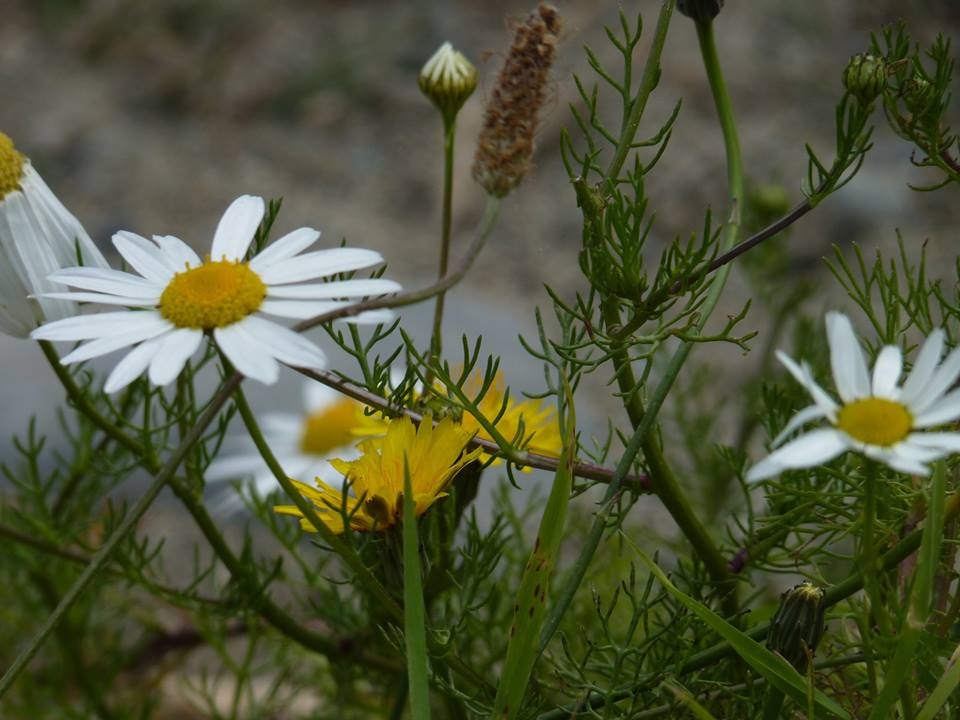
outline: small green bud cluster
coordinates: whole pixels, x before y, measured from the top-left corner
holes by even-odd
[[[808,658],[812,656],[824,632],[825,591],[812,583],[805,582],[795,586],[781,595],[780,605],[771,623],[766,646],[782,656],[801,673],[807,668]]]
[[[677,7],[679,11],[697,22],[710,22],[718,15],[724,4],[724,0],[678,0]]]
[[[846,89],[857,98],[862,105],[868,105],[885,91],[887,80],[887,70],[885,61],[881,58],[867,53],[853,55],[844,71],[843,76],[843,83]]]

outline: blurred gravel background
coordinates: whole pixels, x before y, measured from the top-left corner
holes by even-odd
[[[372,2],[341,0],[0,0],[0,130],[9,134],[105,251],[115,230],[177,235],[204,250],[228,201],[243,193],[285,198],[277,232],[309,224],[324,231],[324,241],[376,248],[390,261],[389,275],[414,288],[434,280],[440,208],[440,122],[416,86],[417,71],[443,40],[452,40],[480,69],[481,86],[461,114],[457,149],[454,259],[478,218],[485,199],[468,172],[483,107],[509,42],[510,23],[532,7],[534,0]],[[729,0],[715,27],[736,112],[747,171],[753,183],[780,183],[796,203],[805,169],[805,141],[830,158],[835,104],[841,93],[840,76],[849,56],[866,48],[870,31],[903,16],[917,40],[926,44],[939,32],[960,35],[960,3],[955,0],[807,0],[801,3]],[[565,24],[533,172],[505,204],[500,224],[472,275],[449,296],[446,347],[456,348],[460,332],[487,336],[486,347],[502,352],[507,376],[519,386],[538,390],[539,366],[523,355],[515,335],[532,331],[533,305],[547,305],[543,282],[569,295],[581,286],[577,261],[581,221],[559,160],[558,131],[571,124],[566,105],[576,97],[570,74],[589,75],[581,46],[588,43],[605,61],[616,61],[601,26],[616,25],[619,3],[608,0],[556,0]],[[909,247],[926,241],[949,272],[957,252],[957,189],[931,194],[909,193],[904,184],[926,180],[909,162],[909,147],[878,126],[875,146],[857,180],[795,226],[790,245],[795,271],[823,280],[814,311],[843,297],[820,263],[832,244],[892,247],[899,227]],[[723,151],[690,20],[678,15],[670,29],[661,83],[648,108],[641,135],[654,133],[679,97],[684,100],[669,153],[647,181],[657,219],[650,259],[666,239],[700,230],[705,207],[727,211]],[[24,431],[32,414],[56,445],[55,408],[63,393],[33,344],[0,336],[0,462],[13,459],[10,434]],[[159,504],[146,518],[147,529],[171,536],[166,551],[190,556],[181,517],[172,504]],[[581,395],[580,417],[600,428],[618,408],[600,376]],[[275,388],[250,387],[260,408],[299,407],[299,378],[287,377]],[[716,363],[737,383],[744,375],[741,351],[721,346],[692,356]],[[745,295],[736,267],[720,315],[739,309]],[[420,337],[426,336],[430,306],[409,310],[404,325]],[[651,28],[659,2],[622,2],[629,15],[641,8]],[[764,308],[755,308],[742,328],[766,331]]]
[[[513,20],[522,17],[533,1],[364,2],[295,0],[161,0],[3,0],[0,44],[0,129],[10,135],[106,251],[113,231],[127,228],[143,234],[175,234],[204,250],[227,202],[243,192],[285,198],[278,232],[307,224],[324,230],[324,240],[379,249],[390,262],[389,275],[413,288],[434,278],[440,198],[440,120],[416,87],[416,73],[440,43],[449,39],[479,66],[481,85],[460,116],[457,157],[454,258],[477,220],[485,199],[468,174],[484,100],[499,70]],[[952,0],[753,2],[730,0],[717,22],[718,41],[738,118],[747,173],[757,183],[781,183],[796,203],[805,166],[805,141],[830,158],[834,106],[841,93],[840,75],[849,56],[866,48],[869,32],[903,16],[918,42],[929,42],[938,31],[958,36],[960,4]],[[589,75],[581,46],[588,43],[605,61],[616,61],[601,26],[616,23],[616,1],[557,1],[565,25],[533,172],[505,204],[501,223],[472,275],[451,294],[447,326],[453,348],[460,333],[482,334],[503,353],[508,376],[535,390],[540,368],[523,355],[514,337],[532,329],[533,304],[546,305],[545,281],[567,294],[579,287],[580,216],[558,158],[559,130],[571,124],[566,106],[575,96],[570,73]],[[818,304],[841,295],[818,262],[834,243],[891,246],[900,227],[909,246],[928,240],[935,256],[954,258],[957,234],[956,189],[925,195],[906,191],[904,183],[926,179],[909,164],[909,148],[879,126],[875,146],[857,180],[797,225],[791,240],[796,271],[825,279]],[[668,37],[662,81],[648,108],[641,135],[654,132],[680,96],[684,101],[669,152],[648,180],[656,216],[655,243],[700,229],[705,207],[726,211],[722,146],[690,21],[677,14]],[[11,458],[10,434],[24,430],[31,413],[49,430],[61,392],[36,348],[29,342],[0,337],[0,461]],[[257,390],[260,407],[295,402],[300,382],[287,378],[278,390]],[[429,308],[412,309],[405,325],[424,336]],[[733,367],[742,355],[735,347],[712,350],[710,358]],[[622,3],[629,15],[641,8],[652,27],[659,2]],[[724,309],[734,312],[743,298],[735,270]],[[583,411],[596,422],[615,407],[600,400]],[[760,307],[743,327],[764,330]]]

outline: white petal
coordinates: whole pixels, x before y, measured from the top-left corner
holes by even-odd
[[[265,212],[264,200],[259,197],[244,195],[234,200],[224,213],[216,230],[211,248],[211,260],[218,261],[223,259],[236,261],[242,260],[253,239]]]
[[[145,278],[161,285],[166,285],[177,271],[172,262],[155,244],[140,236],[128,231],[120,231],[113,236],[112,241],[117,250],[127,263]]]
[[[932,462],[942,456],[946,452],[941,448],[924,445],[912,442],[909,437],[906,440],[899,442],[889,449],[890,452],[900,458],[910,461],[924,463]]]
[[[881,448],[874,446],[866,446],[863,450],[864,454],[873,459],[887,465],[896,471],[911,474],[924,476],[929,474],[929,468],[921,462],[901,455],[887,448]]]
[[[67,300],[75,302],[88,302],[112,305],[118,305],[130,307],[152,307],[158,304],[159,298],[155,299],[151,298],[139,298],[90,292],[63,292],[61,293],[42,293],[41,296],[44,297]]]
[[[270,353],[268,348],[264,348],[245,331],[243,326],[250,316],[243,321],[238,322],[226,327],[214,329],[214,336],[217,343],[237,370],[247,377],[257,380],[268,385],[276,382],[279,374],[279,368],[276,361]]]
[[[252,338],[266,348],[273,357],[282,362],[293,367],[303,367],[315,369],[322,369],[326,364],[326,359],[324,353],[305,337],[287,328],[270,321],[255,316],[251,316],[242,321],[243,329]]]
[[[851,447],[845,435],[835,429],[821,429],[813,431],[794,440],[772,453],[762,461],[753,466],[746,476],[747,482],[753,482],[770,477],[787,469],[809,467],[825,463]]]
[[[786,354],[778,350],[775,355],[791,374],[810,394],[815,403],[823,409],[826,416],[833,420],[838,407],[837,403],[822,388],[812,377],[812,372],[807,365],[799,366]]]
[[[933,406],[941,397],[955,382],[960,371],[960,348],[955,348],[946,358],[933,374],[928,382],[919,394],[909,406],[912,413],[916,416],[923,414],[925,410]]]
[[[273,242],[250,261],[250,268],[259,273],[278,262],[291,258],[298,254],[314,243],[320,236],[320,232],[314,229],[304,227],[293,231]]]
[[[134,333],[144,326],[152,326],[158,319],[163,320],[159,313],[154,311],[119,311],[77,316],[45,324],[31,333],[32,339],[58,341],[75,341],[115,335],[129,332]]]
[[[779,446],[783,440],[804,424],[812,420],[824,417],[826,413],[821,405],[811,405],[797,412],[772,442],[773,447]]]
[[[153,358],[161,344],[163,338],[161,337],[143,342],[131,350],[115,367],[107,379],[104,389],[108,394],[113,393],[127,386],[144,372]]]
[[[165,337],[158,351],[153,358],[149,367],[149,378],[154,385],[165,386],[179,375],[187,361],[195,353],[203,338],[203,330],[188,328],[179,328]]]
[[[298,285],[273,285],[268,290],[268,297],[281,298],[314,300],[352,298],[371,297],[399,292],[403,288],[400,284],[392,280],[380,278],[372,279],[356,279],[323,283],[313,283]]]
[[[826,322],[832,367],[836,389],[842,400],[847,403],[853,400],[870,396],[870,385],[868,372],[862,349],[857,339],[849,319],[845,314],[830,311],[826,316]]]
[[[152,338],[160,336],[170,332],[172,326],[165,320],[161,318],[152,324],[145,323],[135,330],[108,335],[88,341],[61,359],[61,363],[68,364],[79,362],[98,357]]]
[[[154,235],[153,239],[170,260],[176,272],[182,272],[189,268],[196,267],[202,264],[201,259],[191,247],[175,236],[162,236]]]
[[[944,331],[938,328],[928,336],[918,354],[912,369],[901,390],[900,401],[909,406],[922,391],[932,376],[939,362],[943,349],[945,337]]]
[[[385,324],[393,321],[396,317],[396,313],[392,310],[388,308],[377,309],[365,311],[358,314],[340,318],[336,321],[356,324]]]
[[[905,442],[915,446],[934,448],[946,452],[960,452],[960,433],[954,432],[927,432],[923,433],[913,433],[907,437]]]
[[[51,281],[80,289],[132,297],[151,298],[158,300],[165,286],[125,272],[109,269],[86,267],[75,267],[57,271],[48,275]]]
[[[877,397],[897,399],[896,387],[902,370],[902,354],[899,347],[890,345],[882,348],[876,359],[873,372],[872,383],[872,394]]]
[[[264,300],[259,308],[259,312],[280,317],[299,319],[308,319],[337,310],[353,303],[341,301],[273,300]]]
[[[921,429],[952,421],[960,417],[960,388],[941,397],[925,410],[914,417],[913,427]]]
[[[374,251],[358,248],[334,248],[304,254],[275,263],[260,273],[262,280],[269,285],[298,282],[361,269],[382,263],[383,259],[381,255]]]

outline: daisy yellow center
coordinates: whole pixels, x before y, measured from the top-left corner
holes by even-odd
[[[178,327],[207,330],[230,325],[241,320],[259,309],[267,293],[267,287],[260,278],[245,262],[211,261],[177,274],[171,279],[161,295],[159,309],[162,316]]]
[[[871,397],[851,402],[839,410],[837,421],[837,426],[857,441],[867,444],[884,447],[893,445],[902,440],[909,434],[913,425],[913,417],[905,406],[897,402],[882,398]]]
[[[16,150],[11,139],[0,131],[0,201],[9,193],[20,189],[20,184],[25,157]]]
[[[344,399],[336,402],[330,406],[313,413],[306,418],[300,442],[300,449],[304,454],[315,455],[326,455],[335,449],[353,444],[356,439],[352,431],[356,417],[355,403],[351,400]]]

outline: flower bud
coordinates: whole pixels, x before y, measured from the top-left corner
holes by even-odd
[[[477,84],[477,70],[461,52],[455,50],[449,42],[444,42],[423,67],[418,78],[418,83],[421,90],[448,119],[454,118],[475,89]]]
[[[866,105],[870,103],[884,91],[887,81],[885,60],[869,54],[857,54],[851,58],[843,74],[843,83],[846,89],[859,100],[861,104]]]
[[[932,85],[925,78],[918,76],[913,76],[903,84],[903,93],[904,103],[909,111],[916,117],[922,116],[933,107],[934,94]]]
[[[724,0],[678,0],[677,7],[679,11],[697,22],[711,22],[718,14],[724,5]]]
[[[771,623],[767,639],[767,647],[783,656],[789,663],[801,673],[806,670],[808,657],[813,655],[817,645],[824,631],[825,591],[812,583],[804,582],[783,593],[779,607]]]
[[[40,321],[64,318],[76,314],[74,304],[69,301],[44,297],[43,292],[62,292],[64,288],[46,279],[55,270],[80,264],[108,268],[106,261],[75,217],[63,206],[32,166],[29,159],[16,150],[11,139],[0,131],[0,332],[17,337],[26,337]]]

